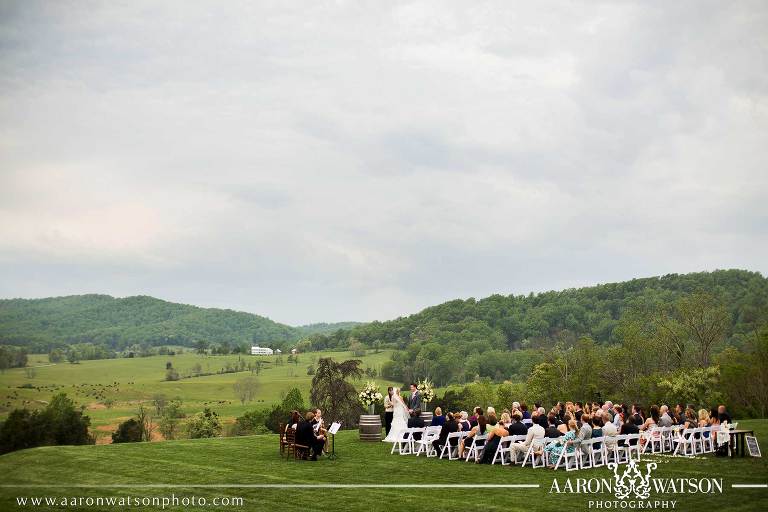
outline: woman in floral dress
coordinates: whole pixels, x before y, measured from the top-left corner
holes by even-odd
[[[575,451],[574,441],[578,429],[576,420],[571,419],[568,423],[568,432],[564,435],[558,438],[557,442],[550,443],[545,447],[545,451],[548,457],[550,464],[554,466],[557,462],[564,449],[567,453],[571,453]]]

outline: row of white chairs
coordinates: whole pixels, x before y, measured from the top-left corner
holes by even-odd
[[[563,450],[555,464],[551,464],[544,449],[548,444],[558,442],[558,438],[543,438],[531,444],[525,452],[511,448],[515,443],[524,442],[527,436],[522,435],[501,437],[495,452],[491,464],[499,463],[503,465],[518,464],[523,466],[564,468],[569,471],[581,468],[598,467],[610,462],[625,463],[632,457],[640,458],[640,433],[607,438],[601,437],[584,441],[573,451]],[[398,441],[393,444],[391,454],[410,455],[444,458],[451,460],[459,460],[458,445],[461,440],[467,437],[468,432],[457,432],[449,434],[440,452],[434,446],[434,441],[438,439],[442,428],[436,425],[423,428],[410,428],[405,430]],[[465,447],[466,453],[462,460],[476,462],[482,457],[488,435],[474,435]]]

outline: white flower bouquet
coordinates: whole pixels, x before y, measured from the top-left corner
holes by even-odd
[[[375,382],[371,381],[368,381],[365,386],[360,392],[358,396],[361,404],[366,407],[370,409],[372,405],[382,402],[383,396]]]
[[[433,383],[427,379],[418,381],[417,388],[424,402],[428,403],[433,401],[435,397],[435,392],[433,387]]]

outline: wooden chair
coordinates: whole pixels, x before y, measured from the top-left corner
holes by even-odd
[[[281,422],[279,425],[278,429],[279,435],[279,443],[280,453],[282,456],[285,452],[286,445],[285,438],[285,429],[286,425],[285,424]]]
[[[300,445],[295,442],[295,429],[287,428],[285,435],[285,444],[286,458],[290,459],[292,453],[294,460],[304,459],[308,458],[310,446]]]

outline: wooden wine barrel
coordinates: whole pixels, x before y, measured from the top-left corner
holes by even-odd
[[[431,412],[421,412],[421,413],[420,417],[424,420],[425,424],[426,425],[430,425],[431,422],[433,417],[433,413]]]
[[[376,414],[372,415],[365,414],[360,416],[359,425],[360,441],[381,441],[382,427],[381,416]]]

